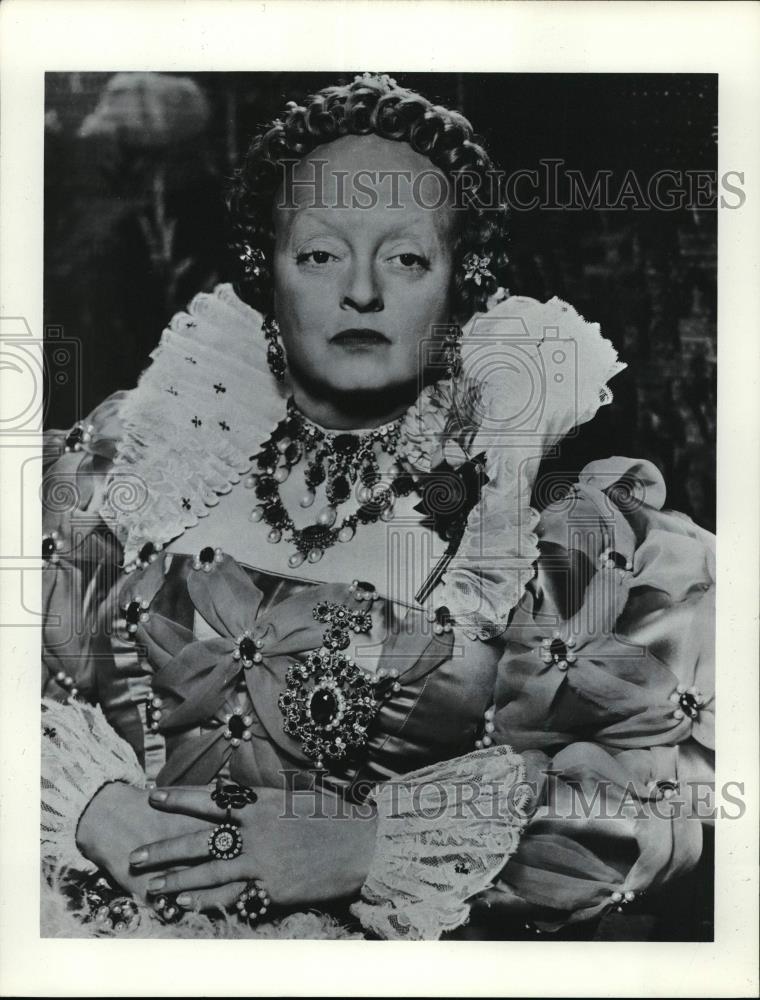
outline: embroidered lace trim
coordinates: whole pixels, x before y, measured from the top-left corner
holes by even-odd
[[[70,867],[83,871],[94,871],[98,868],[81,854],[76,843],[76,832],[79,820],[87,805],[100,788],[111,782],[122,781],[141,787],[145,786],[145,775],[130,745],[115,733],[99,708],[79,702],[64,704],[46,698],[42,704],[42,748],[41,769],[42,779],[41,834],[42,858],[53,863],[56,869]]]
[[[376,853],[359,901],[352,906],[352,912],[364,926],[384,939],[433,940],[467,922],[470,898],[488,887],[517,848],[525,822],[523,760],[505,745],[479,751],[411,773],[377,787],[373,793],[379,817]]]
[[[144,543],[164,544],[195,524],[251,467],[251,458],[277,421],[284,416],[286,391],[279,391],[266,363],[266,343],[261,331],[262,317],[238,298],[230,285],[219,285],[214,292],[196,295],[187,310],[174,315],[135,390],[128,394],[121,411],[124,428],[101,512],[124,546],[125,565],[131,565]]]

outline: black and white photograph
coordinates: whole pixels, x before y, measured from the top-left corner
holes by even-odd
[[[3,451],[27,449],[24,488],[19,608],[40,660],[38,826],[36,919],[40,943],[70,943],[92,955],[112,942],[233,942],[238,954],[263,942],[366,942],[370,964],[386,942],[491,943],[544,965],[552,946],[636,944],[637,965],[671,947],[675,962],[721,944],[719,841],[756,812],[754,771],[721,743],[716,691],[731,666],[720,644],[727,598],[721,573],[720,435],[743,434],[749,484],[758,427],[721,424],[725,317],[719,286],[719,227],[752,212],[753,179],[722,147],[722,75],[708,63],[535,68],[396,63],[391,45],[380,58],[279,64],[185,62],[50,62],[37,78],[39,236],[36,330],[3,288],[1,346],[11,373],[33,335],[41,353],[36,416],[3,417]],[[740,741],[735,687],[720,705]],[[389,3],[404,34],[404,10],[448,7]],[[735,659],[748,699],[758,681]],[[344,10],[344,4],[280,5],[291,17],[307,6]],[[493,6],[470,5],[484,31]],[[750,561],[757,524],[746,525]]]

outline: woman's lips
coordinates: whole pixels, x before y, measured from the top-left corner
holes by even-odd
[[[379,331],[368,328],[350,328],[342,331],[330,338],[331,343],[346,349],[353,350],[369,349],[390,344],[390,340]]]

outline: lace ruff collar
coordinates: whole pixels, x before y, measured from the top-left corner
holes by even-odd
[[[569,306],[556,298],[544,304],[530,298],[504,297],[466,324],[462,344],[462,372],[455,382],[443,381],[425,389],[403,420],[400,457],[419,472],[426,472],[444,456],[463,453],[451,443],[444,449],[453,422],[468,431],[456,437],[470,455],[485,452],[489,481],[470,517],[459,549],[436,593],[436,605],[446,604],[458,622],[483,636],[503,627],[532,572],[538,552],[530,496],[539,462],[546,449],[613,398],[605,383],[623,368],[611,344]],[[175,315],[151,356],[152,362],[122,406],[123,432],[101,512],[123,545],[127,567],[134,565],[143,544],[164,545],[194,525],[252,468],[252,457],[284,413],[289,386],[276,383],[267,366],[261,316],[237,298],[230,284],[196,296],[186,311]]]

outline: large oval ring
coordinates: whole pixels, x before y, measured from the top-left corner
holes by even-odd
[[[271,904],[271,899],[267,890],[260,879],[252,879],[247,883],[244,891],[239,895],[235,904],[239,919],[252,926],[266,914]]]
[[[239,828],[230,823],[225,822],[216,826],[208,838],[208,849],[211,856],[218,860],[231,860],[239,856],[243,849],[243,840]]]

